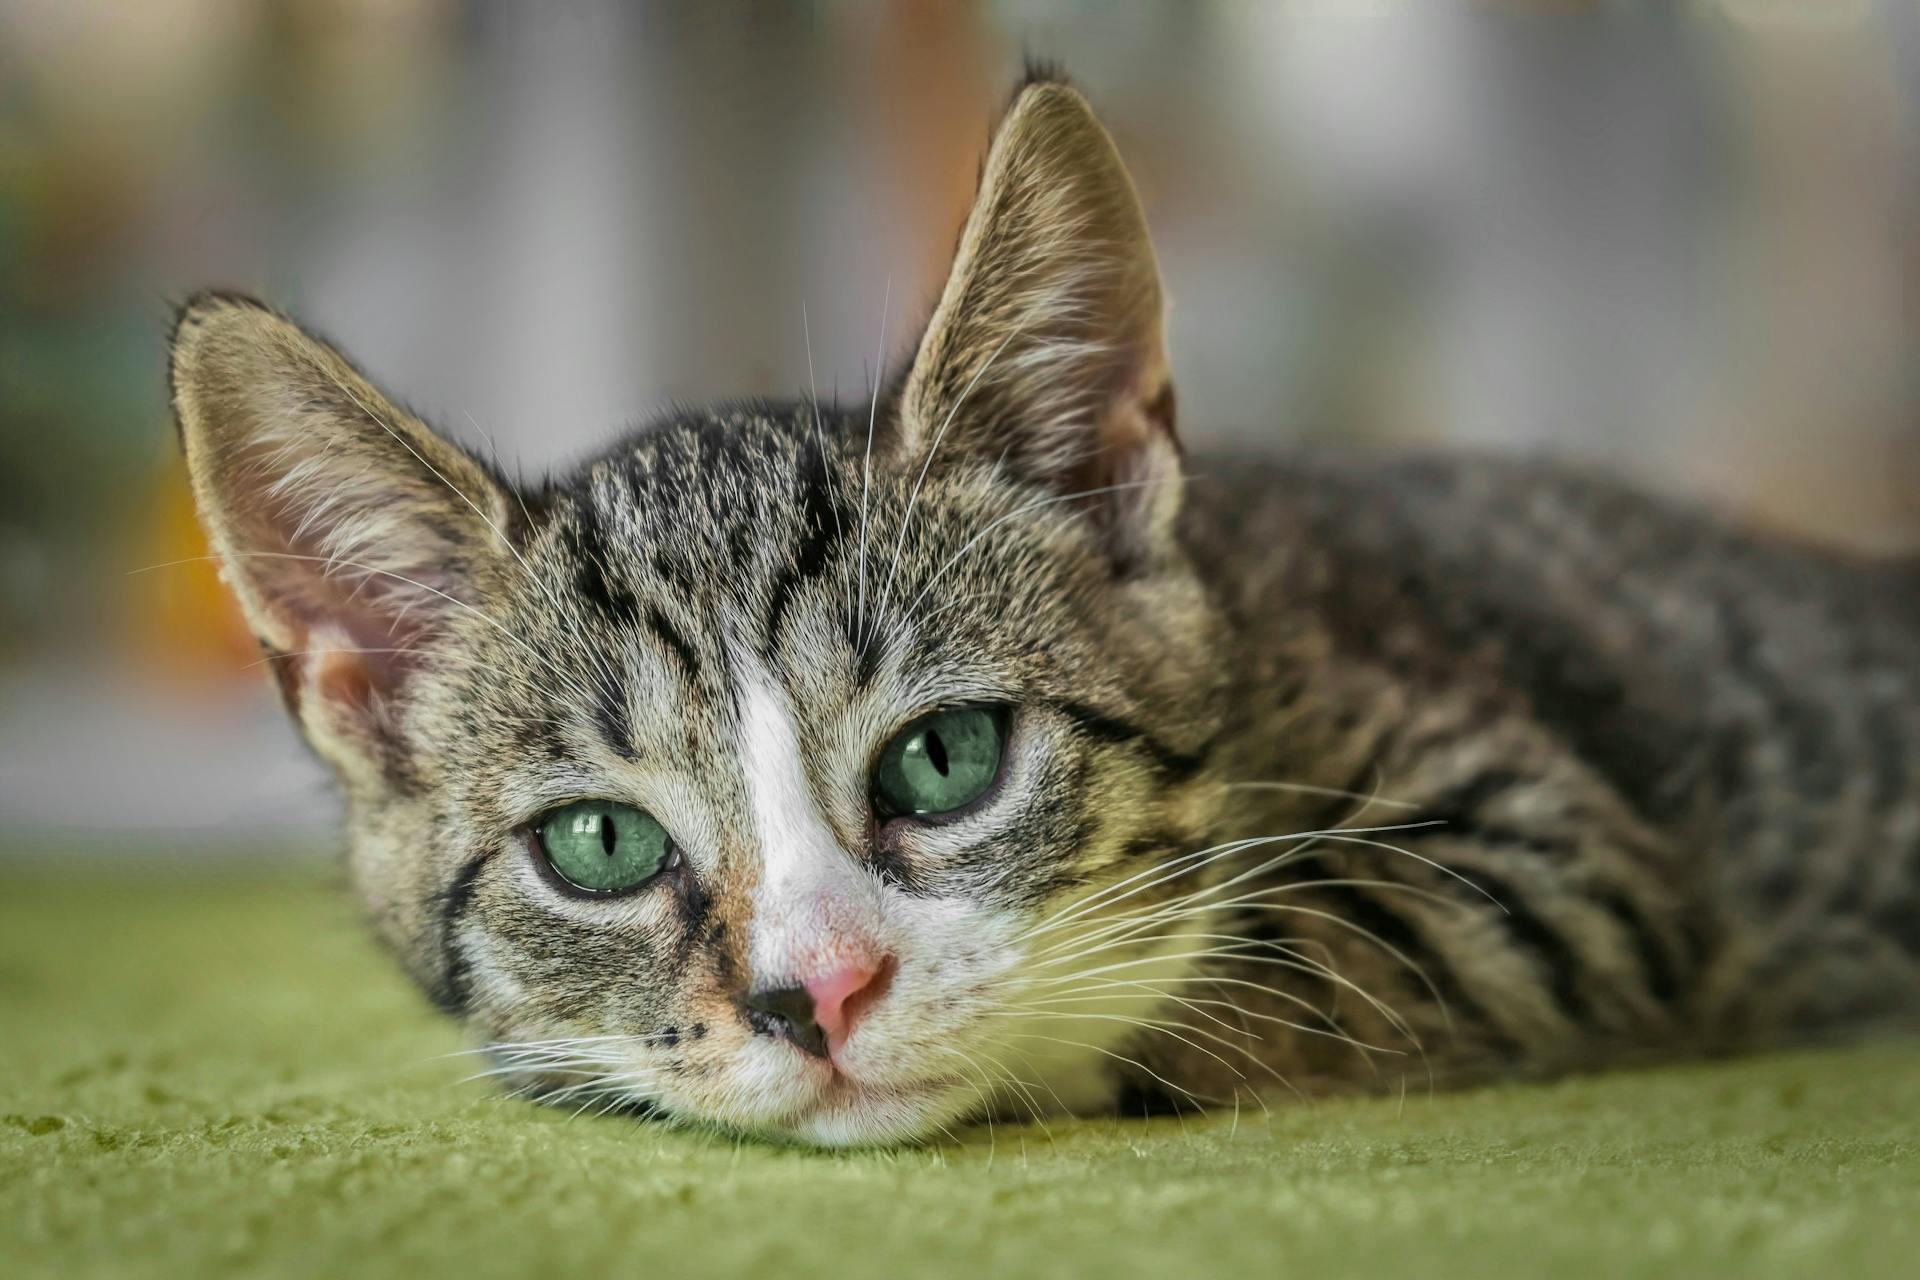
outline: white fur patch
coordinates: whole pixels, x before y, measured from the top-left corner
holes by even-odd
[[[865,958],[878,948],[880,924],[876,887],[847,854],[819,809],[803,767],[796,720],[788,696],[756,661],[736,659],[736,682],[741,694],[738,754],[761,863],[754,905],[749,961],[755,986],[791,983],[849,960]]]

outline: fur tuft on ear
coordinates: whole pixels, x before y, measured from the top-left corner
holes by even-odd
[[[432,651],[433,640],[501,568],[523,513],[511,490],[485,467],[388,401],[337,352],[262,304],[239,294],[198,293],[179,310],[172,334],[170,378],[174,411],[202,520],[251,627],[271,659],[285,699],[316,749],[343,771],[377,763],[388,710]]]
[[[1123,569],[1151,561],[1169,539],[1179,500],[1179,456],[1158,269],[1138,198],[1110,138],[1080,94],[1049,70],[1029,75],[995,134],[948,279],[903,387],[900,444],[908,457],[1005,461],[1022,478],[1073,496],[1083,495]]]

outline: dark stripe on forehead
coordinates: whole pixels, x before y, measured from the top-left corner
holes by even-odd
[[[877,638],[861,634],[861,623],[854,609],[845,610],[846,635],[849,647],[855,650],[857,657],[851,677],[854,690],[863,692],[870,688],[879,672],[882,654],[886,648],[888,634],[884,631]]]
[[[691,685],[698,682],[700,672],[699,653],[656,604],[647,608],[646,625],[665,648],[672,653],[682,667],[687,680]]]
[[[589,494],[573,505],[558,526],[571,571],[571,580],[575,596],[589,615],[612,626],[640,626],[640,604],[630,587],[612,567],[609,536],[601,514]],[[633,729],[628,710],[618,691],[606,688],[598,678],[588,677],[594,694],[591,710],[596,725],[607,744],[623,759],[634,760]],[[593,636],[581,636],[580,643],[593,644]]]
[[[578,598],[587,608],[608,621],[633,625],[639,621],[639,604],[628,585],[611,573],[606,528],[591,498],[577,503],[572,512],[572,519],[562,525],[562,540],[571,562],[573,586]]]
[[[457,928],[471,901],[479,874],[497,850],[487,850],[462,865],[447,888],[432,896],[429,905],[434,914],[442,959],[441,978],[427,993],[434,1004],[443,1011],[458,1016],[467,1013],[470,999],[468,961],[458,945]]]
[[[1081,732],[1095,740],[1114,744],[1136,746],[1152,756],[1157,766],[1172,780],[1180,780],[1191,776],[1203,766],[1211,751],[1211,741],[1192,752],[1178,752],[1141,727],[1078,702],[1058,701],[1047,704],[1071,721]]]
[[[769,591],[765,637],[769,651],[776,646],[785,618],[800,590],[823,573],[830,558],[840,543],[846,520],[834,500],[825,458],[816,450],[806,455],[812,462],[801,475],[799,524],[801,537],[790,558],[783,557]]]
[[[608,746],[624,760],[633,761],[639,757],[634,745],[631,720],[624,703],[617,698],[602,693],[593,700],[594,722]]]

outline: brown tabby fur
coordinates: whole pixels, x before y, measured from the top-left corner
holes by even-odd
[[[1809,548],[1547,465],[1464,457],[1180,458],[1156,266],[1137,199],[1110,141],[1075,91],[1043,77],[1022,88],[996,134],[950,279],[906,374],[863,405],[745,404],[667,417],[537,490],[520,490],[383,397],[332,350],[251,299],[207,293],[183,307],[174,338],[173,397],[203,517],[300,727],[345,786],[353,873],[381,935],[434,998],[493,1046],[508,1080],[551,1097],[830,1143],[916,1139],[978,1114],[1153,1108],[1541,1072],[1911,1020],[1920,1002],[1920,567]],[[835,947],[843,929],[888,948],[898,968],[833,1067],[814,1061],[742,1016],[763,943]],[[877,819],[869,798],[874,753],[903,725],[935,706],[1004,705],[1012,728],[1001,780],[973,812],[943,824]],[[595,900],[565,891],[529,834],[555,806],[602,796],[650,810],[674,837],[677,861],[631,894]],[[783,898],[798,868],[826,889]]]

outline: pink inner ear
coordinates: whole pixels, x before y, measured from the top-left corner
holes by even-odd
[[[286,560],[275,562],[284,569],[269,573],[260,584],[271,605],[284,618],[297,641],[295,649],[276,663],[290,669],[282,672],[283,692],[296,697],[286,686],[290,682],[351,713],[362,714],[372,709],[376,699],[396,695],[423,660],[422,646],[432,643],[436,613],[415,599],[421,595],[442,606],[446,602],[416,589],[404,588],[403,593],[379,592],[348,577],[327,577],[315,562]],[[305,572],[305,579],[290,581],[281,575],[288,569]]]
[[[318,653],[312,656],[314,664],[312,684],[322,698],[357,713],[364,713],[370,709],[374,698],[377,674],[371,660],[376,655],[341,650]]]
[[[1097,415],[1091,434],[1092,441],[1070,481],[1081,489],[1135,482],[1146,469],[1140,464],[1155,441],[1165,439],[1177,457],[1183,450],[1176,430],[1174,391],[1170,382],[1162,380],[1157,387],[1141,387],[1130,382],[1114,393]]]
[[[310,695],[359,719],[375,711],[378,699],[396,694],[419,663],[418,653],[393,651],[414,648],[427,639],[424,630],[409,627],[389,634],[379,622],[356,629],[342,626],[341,610],[319,619],[305,620],[286,614],[295,638],[294,649],[271,658],[280,691],[289,711],[298,717],[303,703]]]
[[[422,661],[421,647],[430,644],[458,595],[453,573],[427,559],[435,551],[451,559],[455,552],[414,527],[404,509],[391,512],[391,525],[347,561],[329,560],[324,526],[304,524],[289,504],[270,502],[256,507],[250,525],[251,552],[239,560],[262,604],[280,623],[289,646],[287,656],[275,660],[284,695],[296,709],[302,690],[356,715],[367,713],[379,698],[395,696]],[[393,556],[393,546],[410,540],[408,557]]]

